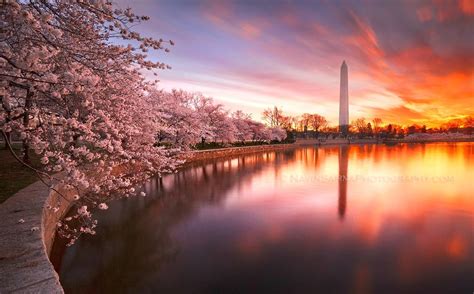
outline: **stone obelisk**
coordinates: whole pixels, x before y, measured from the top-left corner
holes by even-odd
[[[347,135],[349,127],[349,116],[348,93],[348,68],[344,60],[341,66],[340,81],[340,98],[339,121],[339,130],[343,135]]]

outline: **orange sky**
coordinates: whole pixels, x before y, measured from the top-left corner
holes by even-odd
[[[170,64],[174,69],[160,73],[161,86],[166,89],[181,88],[191,91],[199,91],[214,98],[231,110],[241,109],[252,114],[254,119],[260,119],[263,109],[275,105],[283,108],[287,114],[296,115],[307,112],[323,114],[334,126],[338,120],[339,68],[344,59],[349,67],[350,119],[381,117],[386,123],[437,125],[448,120],[474,114],[474,78],[473,73],[474,57],[474,2],[469,0],[451,1],[335,1],[232,1],[228,0],[194,1],[137,1],[121,0],[118,5],[133,7],[137,13],[149,15],[152,20],[135,28],[148,35],[174,40],[176,44],[168,55],[150,56]]]

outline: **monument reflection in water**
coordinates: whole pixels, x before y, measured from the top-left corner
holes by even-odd
[[[190,168],[182,172],[149,182],[144,188],[149,196],[111,202],[109,211],[96,213],[99,219],[98,235],[81,238],[76,245],[66,250],[56,243],[54,259],[66,292],[192,293],[279,292],[439,293],[472,293],[474,271],[472,228],[474,205],[472,194],[474,174],[474,143],[454,144],[402,145],[394,146],[350,146],[319,148],[305,148],[243,156],[236,159],[218,161]]]

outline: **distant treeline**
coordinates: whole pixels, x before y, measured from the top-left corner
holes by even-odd
[[[352,121],[348,128],[348,136],[352,137],[365,138],[373,137],[376,138],[402,138],[408,135],[419,133],[461,133],[470,135],[474,133],[474,117],[470,116],[466,116],[462,118],[449,120],[438,127],[428,127],[425,125],[414,124],[405,126],[391,123],[386,123],[380,118],[367,119],[365,118],[358,118]],[[331,138],[340,136],[339,126],[329,126],[327,119],[323,115],[306,113],[299,116],[295,116],[285,115],[281,108],[275,107],[266,109],[263,113],[262,117],[266,124],[273,127],[280,127],[287,130],[289,140],[297,138]]]

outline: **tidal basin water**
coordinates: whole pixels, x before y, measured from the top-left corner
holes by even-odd
[[[474,289],[474,242],[473,237],[474,205],[474,143],[437,143],[433,144],[407,144],[394,146],[374,145],[359,146],[309,147],[248,155],[229,160],[219,160],[192,167],[161,179],[154,179],[142,188],[149,196],[126,199],[110,203],[109,210],[96,212],[99,222],[97,235],[83,237],[72,247],[65,249],[56,243],[53,259],[60,274],[60,280],[67,293],[333,293],[472,293]]]

